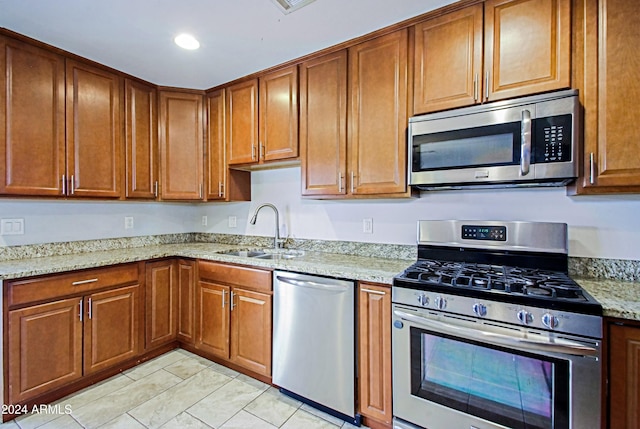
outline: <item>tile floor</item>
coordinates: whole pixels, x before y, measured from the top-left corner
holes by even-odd
[[[75,429],[79,428],[130,429],[161,428],[166,429],[271,429],[275,428],[292,429],[347,429],[353,426],[281,394],[275,388],[186,351],[177,349],[69,396],[55,403],[45,412],[22,416],[12,421],[0,425],[0,429]]]

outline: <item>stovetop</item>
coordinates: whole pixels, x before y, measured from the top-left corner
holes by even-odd
[[[602,315],[602,306],[564,272],[551,270],[468,262],[444,261],[429,259],[421,259],[394,278],[394,286],[420,290],[438,292],[504,302],[541,307],[550,309],[597,315]]]

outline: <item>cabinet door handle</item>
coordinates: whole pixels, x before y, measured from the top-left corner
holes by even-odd
[[[235,292],[231,291],[230,296],[230,309],[232,312],[235,306],[234,303],[234,293]]]
[[[66,195],[67,191],[67,187],[66,176],[64,173],[62,176],[62,195]]]
[[[204,184],[200,183],[199,190],[199,198],[202,199],[203,197],[203,185]]]
[[[251,159],[254,160],[255,158],[255,154],[256,150],[255,145],[252,145],[252,146],[251,150],[252,148]]]
[[[223,182],[219,182],[219,197],[223,197],[224,195],[224,184]]]
[[[92,279],[83,280],[79,281],[76,281],[72,283],[73,286],[84,285],[84,284],[93,283],[98,281],[98,278],[94,278]]]
[[[595,184],[595,160],[594,153],[592,152],[590,153],[589,164],[590,162],[589,169],[590,169],[589,182],[591,185]]]
[[[79,318],[80,322],[83,322],[83,299],[80,299],[79,304]]]
[[[74,175],[71,175],[70,178],[70,195],[74,195],[75,191],[75,180]]]
[[[343,173],[341,172],[339,172],[338,182],[339,192],[343,192],[344,188],[343,179]]]
[[[91,296],[88,300],[88,317],[90,321],[92,318],[92,299]]]
[[[485,100],[488,100],[489,98],[489,71],[486,71],[485,78]]]
[[[382,291],[373,290],[364,288],[361,288],[360,290],[367,293],[379,295],[386,295],[386,292]]]
[[[473,85],[474,101],[478,101],[478,73],[475,73],[474,78]]]
[[[354,193],[354,189],[355,185],[354,184],[356,175],[355,177],[355,175],[353,169],[351,172],[351,191],[352,195]]]
[[[263,160],[265,159],[266,150],[266,146],[264,144],[260,144],[260,154],[259,158]]]
[[[226,291],[224,290],[222,290],[222,308],[225,308],[225,301]]]
[[[154,184],[154,197],[157,198],[158,198],[158,181],[156,180]]]

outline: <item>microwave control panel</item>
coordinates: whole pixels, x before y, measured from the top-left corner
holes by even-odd
[[[534,120],[535,128],[535,163],[543,163],[571,162],[572,154],[572,116],[571,114],[557,116],[540,118]]]

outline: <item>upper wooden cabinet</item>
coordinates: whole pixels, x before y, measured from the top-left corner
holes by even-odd
[[[348,52],[349,58],[348,75],[349,89],[348,132],[348,192],[355,195],[407,194],[407,150],[406,145],[408,73],[408,31],[403,29],[351,47]]]
[[[158,197],[157,152],[157,91],[155,87],[130,79],[125,79],[125,120],[126,198],[154,199]]]
[[[225,136],[226,106],[225,99],[226,93],[223,88],[215,91],[207,93],[205,98],[207,111],[206,157],[206,200],[211,201],[249,201],[251,197],[251,175],[249,171],[233,170],[228,168],[226,160],[227,153]]]
[[[347,144],[347,51],[343,50],[303,62],[300,66],[300,145],[302,176],[302,195],[308,196],[321,195],[346,195]]]
[[[639,55],[635,47],[640,43],[640,11],[635,3],[622,0],[579,0],[574,17],[576,22],[575,67],[574,77],[584,109],[584,148],[583,171],[576,183],[575,192],[582,194],[640,192],[640,130],[635,125],[636,101],[640,96],[640,78]]]
[[[65,67],[64,58],[51,52],[0,35],[0,86],[2,93],[2,102],[0,102],[0,194],[16,195],[53,196],[62,195],[65,172]]]
[[[121,99],[121,78],[114,74],[93,66],[67,59],[66,66],[66,143],[68,186],[67,195],[109,198],[119,198],[122,194],[122,156]]]
[[[245,164],[257,162],[259,145],[258,134],[258,79],[248,81],[235,84],[226,88],[226,128],[225,132],[227,148],[227,165]]]
[[[298,157],[298,77],[297,66],[294,65],[264,74],[257,79],[250,80],[232,85],[226,88],[226,106],[227,124],[226,136],[229,165],[255,164]]]
[[[204,196],[203,162],[204,130],[204,102],[202,94],[193,92],[167,91],[159,91],[159,99],[160,103],[159,114],[160,131],[159,136],[161,172],[161,179],[160,192],[162,200],[202,200]]]
[[[298,157],[298,69],[296,64],[279,70],[264,74],[259,80],[259,89],[260,95],[259,106],[260,144],[259,157],[261,162],[294,158]]]
[[[414,114],[424,113],[469,105],[476,103],[515,97],[569,87],[571,74],[571,0],[488,0],[482,4],[474,5],[415,25],[414,78]]]

